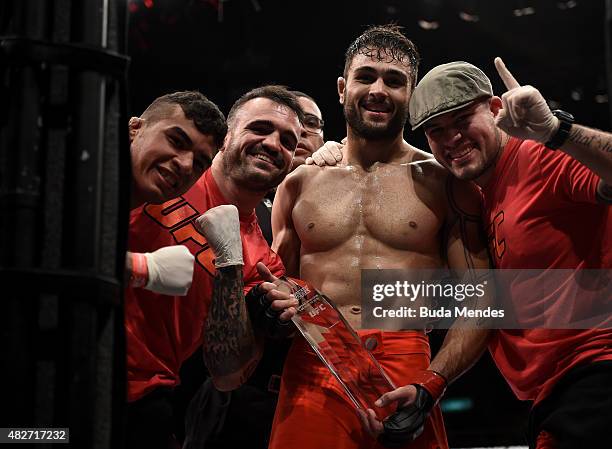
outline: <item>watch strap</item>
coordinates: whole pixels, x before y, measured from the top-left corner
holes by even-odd
[[[573,115],[567,112],[560,110],[553,110],[552,112],[554,116],[558,118],[559,122],[559,127],[557,131],[548,142],[544,143],[547,148],[555,150],[562,146],[568,138],[574,119]]]

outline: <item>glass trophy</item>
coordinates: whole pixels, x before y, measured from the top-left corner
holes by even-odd
[[[395,404],[382,408],[377,407],[373,404],[381,395],[396,388],[372,354],[364,345],[360,338],[331,300],[303,281],[285,278],[282,279],[290,285],[291,292],[299,302],[296,315],[291,319],[321,360],[336,378],[356,408],[365,412],[367,408],[374,410],[380,421],[397,410]]]

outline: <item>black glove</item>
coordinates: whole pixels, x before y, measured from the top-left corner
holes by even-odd
[[[426,420],[435,403],[432,397],[428,391],[420,385],[415,385],[417,390],[416,397],[414,402],[404,407],[399,407],[397,411],[385,419],[383,423],[384,428],[384,432],[378,437],[378,441],[384,446],[390,448],[399,448],[411,442],[419,436],[423,431]]]
[[[251,288],[245,297],[247,308],[254,330],[263,332],[264,336],[271,338],[284,338],[289,336],[294,332],[295,328],[291,321],[283,321],[278,318],[282,312],[273,310],[271,306],[271,302],[266,298],[266,294],[259,289],[259,285]]]

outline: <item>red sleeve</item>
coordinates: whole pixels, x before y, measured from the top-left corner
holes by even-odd
[[[259,260],[265,264],[274,276],[279,277],[283,276],[285,273],[285,268],[279,256],[267,247],[268,250],[266,255]],[[253,269],[248,271],[253,274],[249,277],[245,272],[244,285],[244,292],[245,294],[254,287],[260,283],[263,282],[256,271],[254,266]]]
[[[562,197],[571,202],[580,202],[597,203],[596,192],[600,177],[585,166],[567,154],[559,150],[551,150],[540,144],[537,152],[538,156],[537,159],[540,165],[540,169],[545,182],[554,194]]]

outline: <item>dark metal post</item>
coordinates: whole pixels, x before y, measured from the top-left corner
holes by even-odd
[[[0,205],[0,278],[3,288],[0,318],[1,361],[6,378],[1,383],[5,426],[69,427],[73,448],[116,448],[121,446],[125,380],[122,298],[122,278],[127,222],[129,162],[126,109],[127,58],[123,55],[125,48],[127,0],[7,0],[0,8]]]

